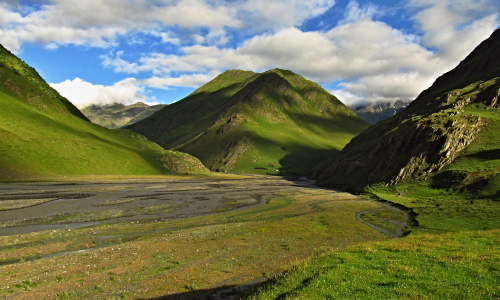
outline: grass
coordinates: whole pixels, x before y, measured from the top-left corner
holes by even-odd
[[[368,189],[368,195],[378,199],[405,206],[410,209],[416,221],[409,235],[399,239],[387,241],[366,243],[339,251],[331,251],[292,268],[241,296],[242,299],[445,299],[497,299],[500,295],[500,278],[498,274],[500,267],[500,207],[497,199],[479,197],[479,195],[450,189],[439,189],[431,186],[431,180],[408,182],[394,186],[374,185]],[[375,225],[392,212],[375,210],[362,217]],[[384,229],[390,230],[391,222],[386,222]],[[392,220],[398,220],[398,216],[393,216]]]
[[[500,279],[497,274],[500,269],[500,250],[498,246],[500,239],[500,229],[485,231],[467,231],[439,235],[429,234],[413,234],[403,239],[364,244],[342,251],[326,254],[295,267],[240,298],[245,299],[495,299],[500,297]]]
[[[270,199],[266,204],[240,210],[162,222],[155,221],[109,224],[104,224],[87,228],[38,232],[17,236],[0,236],[0,297],[29,298],[55,298],[60,297],[92,299],[117,299],[121,297],[150,298],[179,293],[201,297],[210,291],[210,287],[239,284],[284,270],[325,251],[339,249],[368,240],[387,240],[387,236],[357,221],[356,214],[362,211],[382,208],[379,204],[343,193],[311,189],[302,189],[293,193],[285,192]],[[226,199],[231,203],[242,199]],[[30,282],[28,291],[23,282]],[[77,251],[57,256],[69,251]]]

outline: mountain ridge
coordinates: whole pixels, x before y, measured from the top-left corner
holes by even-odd
[[[396,100],[397,101],[383,102],[380,101],[369,103],[350,105],[349,106],[358,116],[367,122],[371,125],[389,118],[404,110],[412,101],[408,101]]]
[[[151,115],[160,109],[166,106],[165,104],[149,105],[142,102],[138,102],[130,105],[126,105],[118,103],[114,103],[106,105],[95,105],[95,104],[82,108],[81,112],[92,122],[110,129],[114,129],[123,127],[137,122]]]

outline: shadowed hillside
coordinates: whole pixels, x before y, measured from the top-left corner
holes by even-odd
[[[499,112],[500,76],[500,30],[497,30],[453,70],[439,77],[431,87],[423,92],[404,111],[389,119],[371,127],[351,141],[336,157],[318,167],[314,173],[320,184],[351,190],[358,190],[369,184],[380,182],[395,184],[411,178],[425,178],[431,174],[436,174],[437,178],[446,178],[447,185],[462,184],[469,186],[478,180],[485,183],[497,181],[500,158],[492,154],[500,151],[499,137],[500,116]]]

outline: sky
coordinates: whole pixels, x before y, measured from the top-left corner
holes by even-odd
[[[1,0],[0,5],[0,43],[37,70],[46,81],[79,108],[94,104],[100,105],[114,103],[131,104],[140,101],[151,104],[160,103],[168,104],[180,100],[227,69],[239,69],[260,72],[276,68],[287,69],[314,81],[348,105],[379,101],[412,100],[439,76],[453,68],[500,25],[500,0],[384,0],[378,1],[348,0],[76,0]]]

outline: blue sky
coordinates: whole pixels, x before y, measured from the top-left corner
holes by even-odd
[[[179,100],[227,69],[242,69],[260,72],[275,68],[289,69],[320,84],[346,104],[378,101],[411,100],[443,73],[453,68],[500,25],[500,0],[386,0],[382,1],[322,0],[97,0],[4,0],[0,5],[0,43],[36,69],[57,90],[80,108],[90,104],[106,104],[114,102],[129,104],[139,101],[150,103],[170,103]]]

